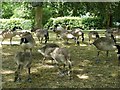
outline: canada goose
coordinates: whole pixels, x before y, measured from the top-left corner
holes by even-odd
[[[47,44],[38,50],[38,52],[42,54],[44,57],[53,59],[58,68],[58,69],[60,72],[61,73],[62,71],[62,75],[64,73],[65,74],[66,73],[65,70],[65,66],[68,66],[67,74],[70,75],[71,66],[72,64],[71,65],[70,55],[67,50],[66,48],[61,48],[56,44],[50,43],[52,44]],[[63,66],[63,68],[60,67]]]
[[[32,52],[32,49],[35,45],[35,41],[31,33],[29,32],[24,32],[21,37],[20,44],[20,45],[24,51],[25,53],[27,49],[30,49],[30,52]]]
[[[14,26],[12,30],[10,31],[16,31],[18,28],[18,30],[22,30],[23,29],[19,26]]]
[[[110,28],[112,29],[107,29],[105,32],[105,36],[108,37],[112,37],[116,44],[117,40],[117,37],[120,38],[120,29],[118,28]]]
[[[47,29],[33,29],[35,30],[31,30],[31,32],[35,31],[35,33],[40,43],[42,43],[43,39],[44,38],[45,38],[45,42],[46,44],[49,39],[49,33]],[[40,41],[40,39],[41,39],[41,40]]]
[[[56,47],[54,51],[50,53],[51,56],[54,60],[58,67],[59,72],[62,74],[67,74],[71,79],[71,74],[72,64],[70,56],[70,54],[67,49],[68,48],[61,48],[57,47],[57,49]],[[65,68],[67,65],[67,71]]]
[[[116,41],[118,36],[119,39],[120,37],[120,29],[114,29],[112,33],[115,38]]]
[[[114,45],[117,47],[118,51],[117,53],[119,64],[120,66],[120,45]]]
[[[64,30],[66,30],[61,26],[55,25],[54,29],[53,30],[56,34],[56,39],[57,41],[58,37],[60,37],[61,32]]]
[[[71,33],[73,35],[78,38],[76,39],[78,40],[81,35],[82,41],[83,43],[84,39],[84,34],[82,30],[78,28],[76,28],[72,30]]]
[[[42,64],[43,62],[43,65],[46,59],[47,58],[52,59],[51,54],[50,56],[51,51],[52,53],[56,47],[60,47],[56,44],[52,43],[47,43],[47,44],[38,49],[38,52],[42,54],[44,56]],[[53,59],[52,62],[53,64]]]
[[[77,45],[79,45],[79,41],[78,41],[77,37],[76,37],[68,31],[67,30],[63,30],[60,34],[60,38],[61,38],[67,42],[67,44],[69,40],[73,39]]]
[[[90,42],[92,39],[95,40],[99,38],[99,35],[97,31],[90,31],[88,34],[89,40],[89,44],[92,44]]]
[[[14,82],[19,81],[21,81],[21,73],[23,72],[21,72],[24,67],[28,69],[28,74],[27,81],[31,82],[30,72],[32,60],[32,56],[30,52],[18,52],[16,53],[14,59],[15,57],[15,61],[17,65],[17,70],[16,68],[15,75]]]
[[[93,44],[98,50],[97,58],[99,55],[100,51],[106,51],[107,52],[107,56],[108,56],[108,52],[111,51],[113,51],[117,49],[117,46],[116,48],[115,43],[113,39],[106,37],[103,37],[99,38],[93,42]]]
[[[114,37],[112,30],[111,32],[109,31],[110,32],[105,31],[105,36],[114,40],[115,44],[116,42],[116,40],[115,35]]]
[[[14,31],[8,30],[4,30],[3,32],[2,30],[1,36],[2,34],[2,39],[1,44],[2,46],[2,42],[6,39],[10,39],[10,43],[12,46],[12,38],[16,36],[16,35],[20,35],[19,36],[23,33],[21,32]]]

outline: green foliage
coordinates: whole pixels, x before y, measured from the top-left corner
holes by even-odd
[[[103,27],[102,20],[102,19],[96,17],[92,18],[91,17],[87,18],[83,18],[82,21],[82,25],[85,27],[83,28],[90,29],[94,27],[95,28],[99,28],[99,29]]]
[[[31,17],[31,12],[32,14],[31,10],[30,6],[31,7],[29,3],[24,3],[22,4],[21,4],[17,7],[15,8],[13,12],[13,16],[10,18],[19,18],[30,19]]]
[[[4,18],[8,19],[9,18],[13,15],[13,10],[12,12],[13,8],[13,3],[9,3],[11,2],[7,3],[9,2],[3,2],[2,5],[2,16],[1,14],[2,18]]]
[[[50,27],[54,27],[54,25],[63,25],[61,26],[66,25],[70,27],[68,28],[77,27],[82,27],[82,25],[81,18],[77,17],[60,17],[56,18],[50,18],[47,24],[46,23],[44,27],[48,28],[50,25]]]
[[[120,2],[93,2],[95,3],[91,2],[93,3],[89,2],[90,3],[86,3],[87,11],[87,12],[91,12],[90,13],[95,15],[96,16],[100,17],[103,21],[105,29],[107,27],[112,27],[113,21],[115,22],[120,19],[119,18],[120,9],[119,11],[120,7],[119,9],[120,3]]]
[[[31,20],[19,19],[14,19],[16,18],[12,19],[0,19],[0,29],[12,29],[15,25],[16,23],[16,26],[20,26],[24,29],[30,29],[31,27]]]
[[[120,2],[91,2],[93,3],[89,2],[42,2],[38,3],[32,2],[33,3],[27,2],[2,2],[2,12],[1,14],[2,18],[8,19],[11,18],[18,18],[31,19],[32,22],[33,20],[33,26],[35,22],[34,23],[35,14],[34,10],[36,6],[41,6],[43,8],[43,12],[42,23],[44,25],[48,22],[50,18],[62,17],[67,16],[74,17],[72,16],[81,17],[83,15],[84,15],[89,12],[90,14],[90,15],[99,17],[100,19],[95,20],[97,19],[91,21],[89,18],[89,20],[84,19],[82,23],[82,27],[87,28],[95,26],[95,27],[99,28],[108,26],[112,26],[111,23],[112,22],[120,22],[120,16],[119,18],[120,9],[119,11],[120,6]],[[71,21],[67,19],[68,20],[64,20],[70,25],[67,26],[71,25],[71,27],[74,26],[79,26],[76,20]],[[110,14],[112,15],[112,19],[110,21]],[[65,21],[59,21],[63,23]],[[92,23],[95,22],[97,23]],[[58,20],[57,22],[59,22]],[[73,24],[70,24],[71,23]],[[84,24],[86,25],[83,25]]]
[[[8,19],[11,18],[21,18],[30,19],[31,17],[31,8],[30,3],[22,2],[2,2],[2,18]]]
[[[43,8],[43,15],[42,22],[44,26],[48,21],[50,18],[51,16],[52,18],[52,10],[51,10],[48,8]]]
[[[85,29],[90,29],[91,27],[100,28],[102,27],[102,20],[101,19],[96,17],[94,18],[91,17],[87,18],[73,17],[59,17],[57,18],[50,18],[48,22],[49,23],[46,23],[44,27],[46,28],[51,27],[52,27],[53,29],[54,25],[59,25],[63,26],[64,25],[68,25],[66,26],[70,29],[75,27],[79,27]]]
[[[43,3],[44,2],[31,2],[32,6],[35,7],[39,6],[42,7]]]

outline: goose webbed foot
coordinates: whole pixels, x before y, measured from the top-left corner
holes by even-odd
[[[59,72],[58,75],[59,77],[63,77],[65,74],[63,72]]]
[[[99,63],[100,61],[100,59],[96,59],[96,63]]]
[[[61,78],[62,77],[66,74],[65,72],[67,71],[63,70],[59,70],[58,74]]]
[[[106,63],[111,61],[112,60],[108,59],[107,58]]]
[[[30,77],[26,79],[25,82],[27,82],[31,83],[32,81],[32,79]]]
[[[15,77],[14,82],[21,82],[21,78]]]

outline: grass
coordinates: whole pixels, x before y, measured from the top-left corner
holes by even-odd
[[[46,60],[46,64],[44,65],[41,63],[43,58],[41,54],[37,52],[38,48],[42,46],[42,44],[39,44],[36,37],[35,40],[37,41],[37,45],[34,47],[33,52],[33,61],[31,71],[32,81],[31,83],[25,82],[13,82],[14,80],[14,71],[15,71],[17,67],[14,61],[14,55],[17,51],[21,51],[22,50],[19,45],[12,45],[14,46],[6,45],[2,45],[2,87],[4,88],[8,87],[6,88],[118,88],[120,87],[119,82],[119,75],[120,67],[118,67],[118,61],[116,56],[116,52],[113,52],[115,51],[109,53],[109,57],[106,57],[106,53],[105,52],[101,52],[100,55],[100,61],[101,62],[97,63],[96,62],[97,49],[92,45],[88,45],[88,40],[87,33],[85,33],[85,41],[84,43],[80,42],[80,46],[75,45],[71,40],[69,45],[64,44],[64,42],[60,40],[55,40],[55,35],[54,33],[50,33],[50,39],[49,43],[56,43],[62,47],[67,47],[69,51],[71,54],[71,59],[73,63],[72,81],[71,79],[70,81],[67,76],[62,77],[58,77],[56,68],[48,61],[50,60]],[[23,81],[26,77],[26,70],[23,70],[22,75],[22,76]],[[19,38],[15,37],[13,40],[19,41]]]

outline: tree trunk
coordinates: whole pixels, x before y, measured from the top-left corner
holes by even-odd
[[[112,26],[112,14],[110,13],[108,14],[107,23],[107,28],[113,27]]]
[[[42,11],[42,7],[38,6],[36,7],[35,8],[35,28],[42,28],[43,24],[42,26],[42,13],[43,15]]]
[[[113,17],[111,13],[110,15],[109,26],[110,27],[112,27]]]

